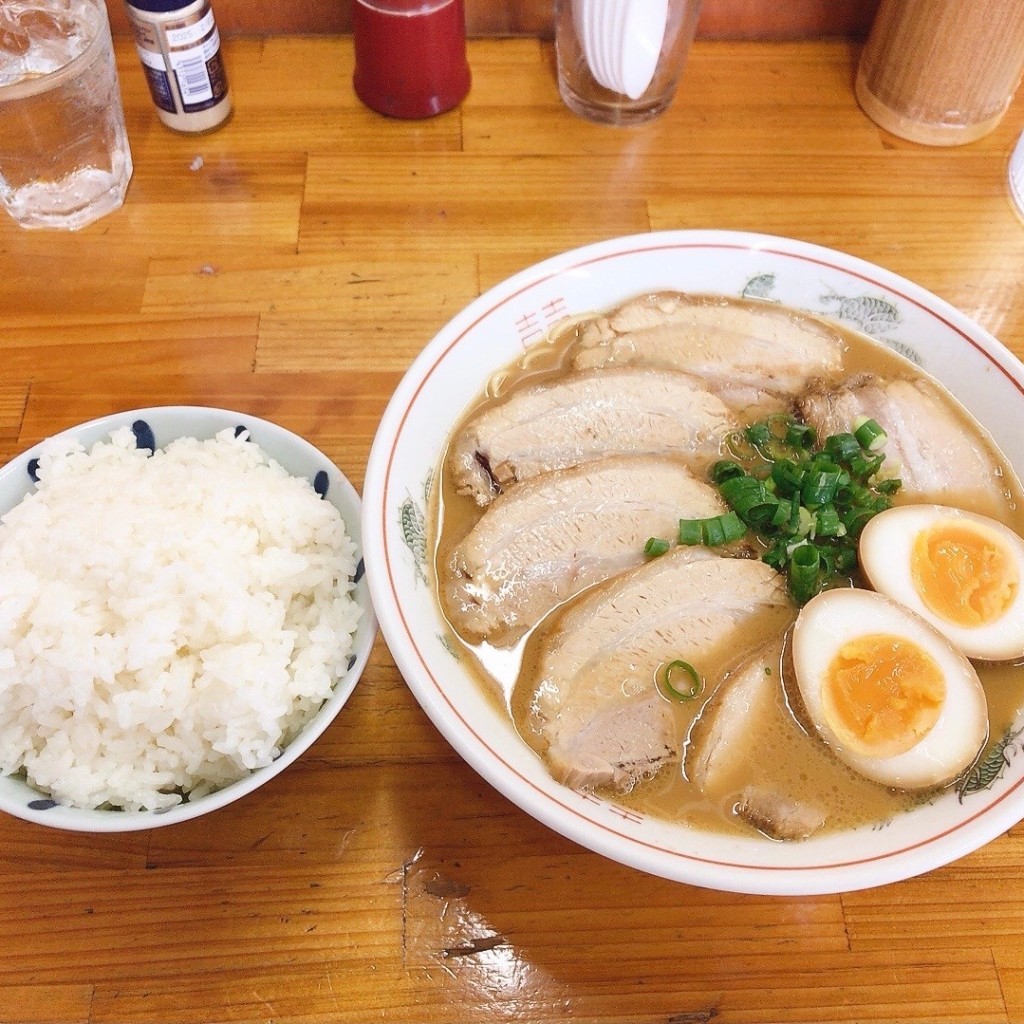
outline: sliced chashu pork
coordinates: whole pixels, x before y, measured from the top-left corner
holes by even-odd
[[[749,417],[780,407],[803,391],[811,380],[839,372],[844,346],[840,332],[818,319],[769,304],[741,300],[713,299],[672,294],[656,294],[634,300],[605,317],[598,318],[584,327],[571,356],[576,369],[629,365],[653,366],[681,371],[700,378],[729,405]]]
[[[759,560],[721,557],[702,549],[675,548],[666,555],[618,577],[579,599],[560,616],[551,632],[541,639],[534,669],[522,682],[532,689],[531,724],[554,777],[575,788],[586,789],[609,784],[623,789],[680,756],[682,743],[671,704],[656,687],[658,669],[679,658],[701,669],[734,661],[744,648],[759,642],[788,622],[794,613],[781,576]]]
[[[805,838],[822,828],[827,818],[822,807],[794,792],[788,792],[759,780],[752,781],[756,768],[750,755],[778,716],[781,690],[782,641],[779,637],[756,651],[721,683],[693,729],[687,754],[687,775],[710,798],[729,796],[737,788],[737,770],[742,780],[734,806],[736,814],[767,835],[779,839]]]
[[[672,454],[699,468],[718,455],[723,437],[739,427],[735,414],[697,379],[677,372],[652,369],[616,368],[572,374],[514,392],[508,399],[481,412],[460,430],[449,451],[448,464],[459,493],[471,495],[478,504],[485,505],[496,495],[518,481],[615,454]]]
[[[866,416],[875,419],[889,435],[885,451],[888,467],[902,479],[901,500],[952,505],[999,518],[1007,512],[1006,475],[1013,471],[997,457],[995,445],[965,410],[955,411],[931,382],[924,379],[887,379],[871,374],[859,374],[838,385],[817,385],[797,404],[802,415],[818,431],[819,437],[851,431],[858,417]]]
[[[446,561],[443,600],[450,622],[464,638],[504,646],[514,642],[554,607],[588,587],[643,562],[643,548],[649,537],[675,537],[680,518],[706,518],[727,510],[716,490],[696,478],[682,463],[669,459],[644,456],[619,456],[544,475],[522,483],[493,501]]]

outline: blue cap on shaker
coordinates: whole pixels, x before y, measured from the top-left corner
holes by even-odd
[[[192,0],[130,0],[132,6],[140,10],[152,13],[168,13],[176,11],[189,4]]]

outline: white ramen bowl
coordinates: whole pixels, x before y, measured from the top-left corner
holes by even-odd
[[[290,474],[308,478],[341,513],[348,534],[356,546],[358,562],[353,596],[362,610],[346,672],[317,711],[271,764],[256,770],[240,780],[218,790],[158,811],[125,811],[117,809],[84,809],[59,804],[18,777],[0,775],[0,810],[42,825],[84,832],[122,832],[174,824],[214,811],[248,794],[274,778],[306,751],[333,721],[350,696],[366,664],[378,629],[363,568],[361,533],[361,503],[358,493],[337,467],[313,445],[297,435],[273,423],[245,413],[207,407],[167,406],[127,411],[99,418],[63,431],[58,437],[73,436],[86,446],[108,437],[114,429],[143,421],[151,428],[156,447],[163,447],[178,437],[210,438],[223,429],[246,426],[252,439]],[[34,488],[28,466],[41,450],[43,442],[15,457],[0,470],[0,514],[9,510]]]
[[[624,809],[610,798],[579,794],[557,783],[451,648],[448,629],[433,595],[423,531],[432,479],[451,428],[495,371],[517,358],[563,318],[605,309],[639,294],[663,289],[755,297],[810,311],[881,340],[937,377],[988,429],[1017,470],[1024,469],[1024,368],[999,342],[945,302],[903,278],[852,256],[797,241],[747,233],[683,230],[619,238],[562,254],[528,269],[493,288],[453,319],[429,344],[404,377],[384,415],[371,453],[364,490],[364,541],[371,591],[384,636],[413,694],[448,741],[492,785],[533,817],[587,848],[645,872],[706,887],[763,894],[815,894],[853,890],[899,880],[941,866],[989,842],[1024,816],[1024,753],[1009,734],[996,754],[1006,762],[988,786],[960,797],[951,791],[888,822],[788,843],[701,831]]]

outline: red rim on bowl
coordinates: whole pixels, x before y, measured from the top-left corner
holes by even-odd
[[[458,314],[425,348],[400,383],[384,415],[371,452],[364,489],[363,536],[371,591],[383,634],[410,689],[439,730],[473,768],[523,810],[580,845],[641,870],[675,880],[731,891],[792,895],[847,891],[900,880],[946,864],[989,842],[1024,816],[1024,758],[1018,759],[990,789],[959,803],[953,793],[882,828],[868,828],[791,844],[706,836],[687,828],[651,821],[605,800],[577,794],[553,782],[533,754],[473,693],[473,683],[443,650],[444,623],[419,570],[411,566],[398,514],[437,463],[448,431],[490,374],[540,338],[560,318],[603,309],[645,291],[670,290],[758,295],[812,311],[874,335],[921,363],[979,418],[1015,466],[1024,466],[1024,448],[1006,404],[1024,413],[1024,367],[998,341],[950,305],[906,279],[854,257],[796,240],[738,232],[678,231],[611,239],[551,258],[497,285]],[[1001,403],[998,423],[989,422]]]

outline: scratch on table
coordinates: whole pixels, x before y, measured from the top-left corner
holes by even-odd
[[[445,948],[441,950],[441,956],[446,959],[472,956],[506,944],[506,936],[499,934],[493,934],[473,939],[464,944]]]
[[[685,1011],[681,1013],[670,1015],[666,1020],[666,1024],[711,1024],[709,1023],[720,1015],[716,1007],[711,1007],[706,1009],[691,1011]]]

